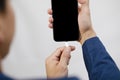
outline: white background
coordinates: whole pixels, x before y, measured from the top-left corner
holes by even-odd
[[[57,43],[53,41],[52,31],[48,27],[48,17],[49,17],[47,13],[48,7],[49,9],[51,5],[50,0],[12,0],[12,5],[13,5],[16,17],[16,32],[13,43],[11,47],[10,53],[3,63],[3,69],[6,74],[18,79],[27,78],[42,78],[46,77],[45,66],[45,58],[51,54],[57,47],[65,45],[62,43]],[[93,26],[95,30],[107,49],[110,54],[113,58],[117,64],[120,69],[120,1],[118,0],[90,0],[90,5],[92,18]],[[87,73],[83,60],[81,46],[79,43],[75,42],[71,42],[70,44],[75,45],[77,49],[73,52],[71,61],[69,67],[69,75],[81,77],[84,80],[88,80]]]

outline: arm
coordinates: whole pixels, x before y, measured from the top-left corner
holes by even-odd
[[[80,34],[81,34],[79,41],[83,46],[82,49],[83,47],[83,53],[86,66],[86,68],[87,68],[90,79],[91,80],[120,80],[120,72],[116,65],[108,53],[99,39],[99,38],[96,37],[96,34],[92,27],[92,23],[90,15],[89,2],[89,0],[78,0],[79,4],[80,4],[82,5],[78,7],[79,13],[78,18]],[[53,24],[52,24],[54,19],[51,16],[49,19],[50,24],[49,25],[50,28],[53,28]],[[50,10],[49,9],[48,14],[52,15],[52,10]]]
[[[85,60],[86,67],[89,75],[89,79],[92,80],[120,80],[120,72],[112,58],[110,56],[101,42],[97,36],[96,38],[96,34],[92,27],[92,23],[90,15],[89,2],[89,0],[78,0],[81,5],[81,7],[79,9],[79,14],[78,18],[79,26],[81,37],[79,41],[83,46],[82,45],[83,50],[84,62]]]
[[[113,60],[106,50],[104,46],[101,42],[98,37],[93,37],[93,38],[86,40],[82,47],[83,49],[83,54],[85,63],[89,76],[90,80],[120,80],[120,72],[118,68]]]

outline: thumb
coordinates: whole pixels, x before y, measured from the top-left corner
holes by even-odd
[[[89,0],[78,0],[78,3],[81,4],[82,8],[87,7],[89,7]]]
[[[61,56],[60,63],[61,65],[66,66],[69,64],[69,61],[71,57],[70,52],[71,54],[71,48],[70,47],[66,47],[63,52]]]

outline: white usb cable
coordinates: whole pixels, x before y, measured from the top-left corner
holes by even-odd
[[[65,42],[65,46],[68,47],[69,47],[69,43],[67,42]]]

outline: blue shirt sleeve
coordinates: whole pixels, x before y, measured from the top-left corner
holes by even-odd
[[[106,50],[104,46],[101,41],[100,41],[98,37],[93,37],[95,38],[92,38],[88,40],[84,43],[82,47],[83,51],[83,55],[86,67],[88,72],[89,78],[91,80],[120,80],[120,72],[117,66],[111,57]]]
[[[0,80],[13,80],[13,79],[1,73],[0,74]]]

